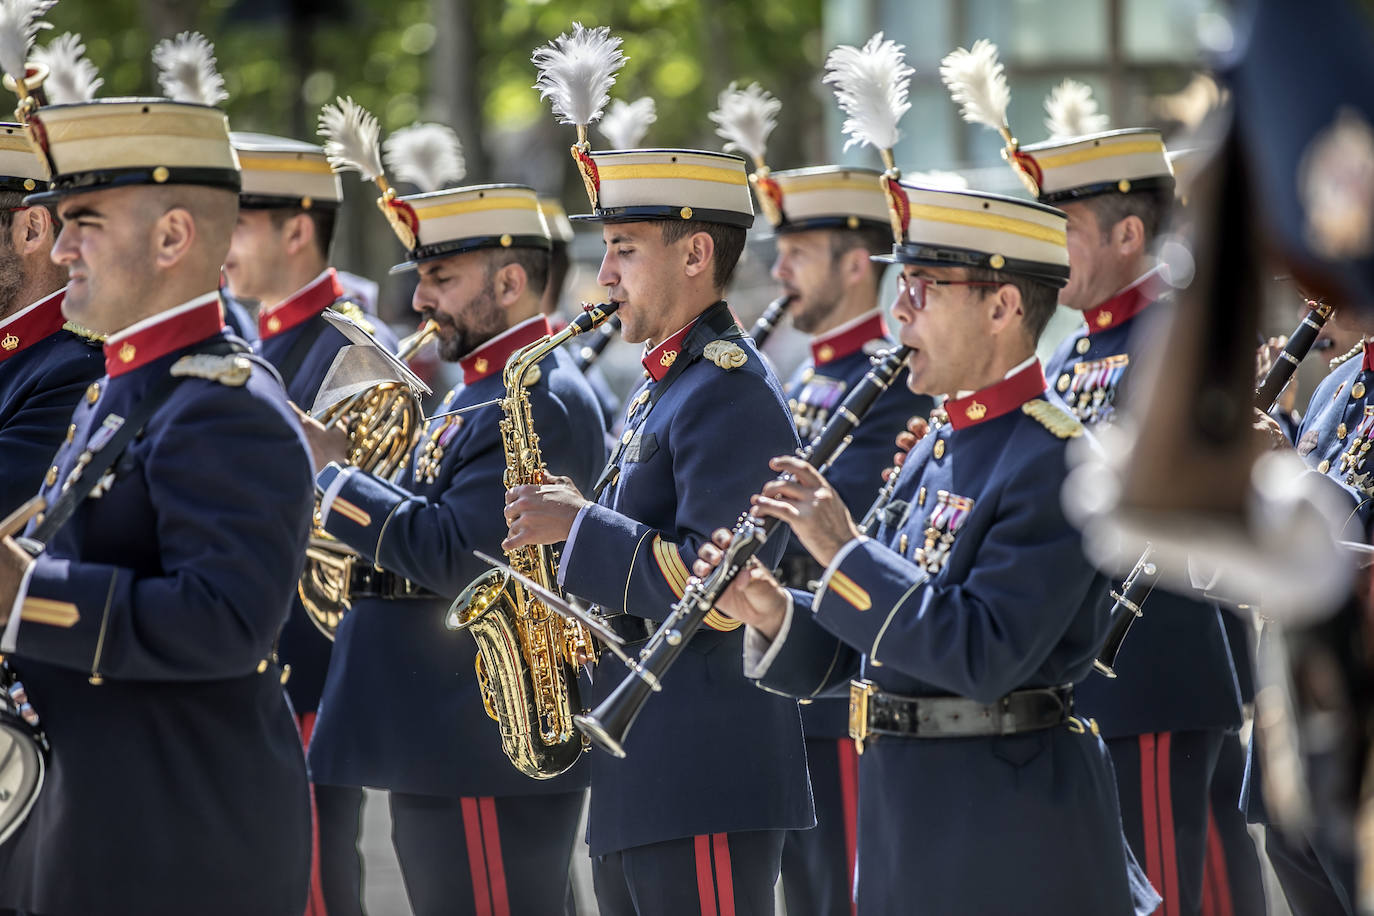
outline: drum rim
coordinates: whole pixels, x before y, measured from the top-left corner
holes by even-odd
[[[0,706],[0,731],[16,732],[21,734],[33,748],[33,754],[37,764],[37,771],[32,788],[27,797],[18,807],[17,813],[6,822],[0,819],[0,845],[5,844],[26,821],[41,793],[45,782],[47,765],[47,751],[38,732],[12,710],[4,706]]]

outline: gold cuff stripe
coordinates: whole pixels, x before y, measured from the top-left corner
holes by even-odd
[[[621,180],[694,180],[733,185],[748,185],[747,176],[742,168],[719,168],[708,166],[664,163],[656,165],[598,165],[597,171],[601,182]]]
[[[349,520],[362,527],[370,527],[372,520],[370,514],[358,506],[345,499],[336,497],[331,506],[331,512],[336,512]]]
[[[688,571],[675,545],[669,542],[665,542],[656,534],[653,544],[653,553],[661,573],[676,596],[681,599],[685,591],[688,577]]]
[[[21,613],[21,621],[30,622],[65,628],[73,627],[80,618],[78,607],[74,603],[34,597],[24,597]]]
[[[320,159],[291,159],[261,156],[238,152],[241,171],[304,173],[308,174],[333,175],[333,171],[327,161]]]
[[[1043,169],[1057,168],[1119,156],[1142,154],[1158,154],[1161,160],[1165,160],[1165,148],[1162,141],[1135,141],[1127,143],[1109,143],[1080,150],[1044,155],[1029,153]]]
[[[741,621],[733,619],[713,609],[704,617],[704,623],[709,627],[714,630],[722,632],[729,632],[738,628],[742,625]]]
[[[842,572],[836,570],[831,573],[827,587],[860,611],[869,609],[872,605],[870,594]]]
[[[417,216],[421,221],[449,216],[469,214],[479,212],[504,210],[515,211],[538,211],[537,202],[532,198],[510,197],[492,197],[463,201],[458,201],[427,207],[414,207]]]
[[[1066,232],[1025,220],[983,212],[923,204],[912,204],[911,209],[912,220],[937,222],[998,231],[1061,246],[1066,246]]]

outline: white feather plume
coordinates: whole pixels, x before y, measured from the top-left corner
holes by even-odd
[[[1010,100],[1010,93],[996,45],[985,39],[979,39],[968,49],[959,48],[946,56],[940,65],[940,74],[954,101],[960,105],[964,120],[971,123],[980,123],[1000,131],[1007,130],[1007,110]]]
[[[879,150],[892,150],[901,136],[898,127],[901,117],[910,107],[908,92],[912,69],[904,63],[904,46],[887,39],[879,31],[860,49],[846,45],[839,46],[828,54],[823,82],[833,84],[838,103],[847,116],[841,130],[848,136],[844,149],[857,144],[871,146]]]
[[[164,39],[153,48],[152,58],[159,71],[157,81],[168,98],[178,101],[214,106],[228,99],[223,80],[217,70],[214,46],[200,32],[182,32],[174,39]]]
[[[650,125],[655,122],[657,117],[654,99],[650,97],[642,97],[632,102],[628,103],[621,99],[612,100],[598,124],[598,130],[610,144],[610,148],[621,150],[639,148]]]
[[[563,34],[546,45],[535,50],[531,59],[540,72],[534,87],[540,90],[541,98],[549,99],[560,122],[583,126],[591,124],[601,116],[609,99],[609,91],[626,59],[620,49],[622,39],[610,35],[609,27],[586,28],[574,22],[572,32]]]
[[[925,171],[905,173],[904,181],[921,187],[945,190],[965,190],[969,188],[969,183],[965,177],[955,172],[942,170],[929,170]]]
[[[434,191],[458,183],[466,173],[466,166],[459,137],[451,127],[435,123],[417,123],[393,132],[383,143],[384,161],[394,179],[411,183],[424,192]]]
[[[776,117],[781,108],[781,102],[755,82],[740,90],[734,81],[718,95],[718,108],[709,114],[710,119],[717,124],[716,134],[728,141],[723,150],[743,152],[759,163],[764,161],[768,137],[777,125]]]
[[[380,126],[376,118],[364,108],[350,98],[336,98],[336,103],[323,105],[318,122],[318,134],[325,139],[324,150],[328,161],[335,172],[356,171],[367,181],[374,181],[383,175],[379,143]]]
[[[0,0],[0,69],[18,80],[26,75],[26,63],[32,43],[40,29],[52,28],[50,24],[39,18],[56,4],[56,0]]]
[[[1110,121],[1107,115],[1098,112],[1098,105],[1092,94],[1092,89],[1086,84],[1067,78],[1052,90],[1045,100],[1044,105],[1047,115],[1045,123],[1052,139],[1063,139],[1082,136],[1106,130]]]
[[[69,32],[55,38],[45,47],[36,47],[31,54],[32,59],[47,66],[50,74],[44,84],[44,91],[51,105],[93,101],[96,92],[103,83],[94,64],[84,56],[86,50],[80,35]]]

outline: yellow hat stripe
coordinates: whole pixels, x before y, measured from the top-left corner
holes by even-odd
[[[34,597],[24,597],[20,618],[24,622],[31,622],[66,628],[72,627],[79,621],[80,615],[77,607],[74,603]]]
[[[836,178],[832,176],[815,176],[817,177],[780,178],[776,180],[785,193],[831,191],[882,193],[882,184],[872,176],[857,176],[847,179]]]
[[[1149,140],[1124,143],[1107,144],[1053,154],[1030,153],[1038,164],[1044,169],[1060,168],[1111,157],[1141,154],[1158,154],[1162,159],[1165,155],[1165,146],[1160,140]]]
[[[688,576],[687,568],[678,551],[676,545],[663,541],[656,535],[653,544],[653,553],[661,573],[678,599],[683,596],[687,582]]]
[[[913,204],[910,209],[913,220],[940,222],[1002,232],[1062,246],[1066,245],[1066,232],[1028,221],[996,214],[923,204]]]
[[[333,175],[332,169],[325,159],[294,159],[260,156],[239,151],[238,155],[241,169],[245,171],[302,173],[312,174]]]
[[[55,123],[51,120],[43,121],[50,145],[62,143],[122,137],[135,137],[147,139],[154,137],[173,137],[185,139],[223,141],[227,139],[224,121],[210,118],[189,119],[177,112],[150,112],[134,115],[121,105],[120,110],[109,114],[89,113],[83,112],[79,119],[65,120]]]
[[[436,205],[431,207],[414,206],[418,219],[423,220],[488,211],[504,210],[509,211],[538,211],[538,204],[533,198],[511,197],[488,197]]]
[[[747,176],[742,168],[718,168],[707,166],[680,164],[606,165],[598,163],[597,172],[603,182],[621,180],[694,180],[734,185],[747,185]]]
[[[868,592],[859,586],[850,578],[839,570],[835,570],[830,575],[827,587],[860,611],[866,610],[871,607],[871,598]]]

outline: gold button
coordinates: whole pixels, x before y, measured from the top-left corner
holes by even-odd
[[[24,180],[23,185],[26,191],[33,191],[36,187],[36,183],[32,178],[28,178]]]
[[[858,229],[860,225],[860,221],[858,217],[852,215],[847,218],[847,225],[851,230]]]
[[[69,444],[73,442],[77,427],[76,424],[70,424],[67,431],[66,438],[66,442]]]
[[[170,178],[170,173],[167,167],[163,166],[158,166],[153,170],[152,175],[153,181],[160,184],[165,182]]]
[[[50,487],[55,485],[57,481],[59,473],[59,468],[55,465],[50,468],[45,477],[45,484]]]
[[[1351,393],[1352,399],[1359,399],[1363,397],[1366,390],[1365,385],[1361,382],[1357,382],[1352,386]]]
[[[934,458],[938,459],[942,458],[945,453],[945,439],[937,439],[933,448],[933,454]]]
[[[1056,387],[1059,392],[1063,392],[1067,390],[1070,384],[1071,380],[1068,373],[1062,373],[1057,381]]]
[[[926,488],[923,486],[918,489],[917,502],[918,507],[923,507],[924,503],[926,500]]]
[[[683,207],[680,211],[680,217],[684,220],[690,220],[693,215],[693,211],[691,207]]]
[[[502,234],[499,239],[499,244],[503,247],[510,247],[513,242],[512,236],[509,234]]]
[[[1076,352],[1081,355],[1087,353],[1091,346],[1090,340],[1086,337],[1084,337],[1079,339],[1075,346]]]
[[[268,665],[268,661],[264,659],[259,662],[256,671],[260,674],[264,673],[267,669]]]
[[[313,208],[313,198],[307,195],[301,198],[300,205],[302,209],[308,210]]]
[[[99,686],[103,684],[103,676],[96,674],[92,674],[88,679],[88,683],[93,686]]]
[[[623,444],[628,444],[632,438],[634,434],[634,429],[626,429],[622,435],[621,440]]]
[[[1126,179],[1123,179],[1118,182],[1118,190],[1122,193],[1129,193],[1132,186],[1130,181]]]
[[[1329,460],[1324,460],[1319,463],[1317,468],[1320,473],[1324,474],[1328,472],[1330,468],[1330,464]]]
[[[1345,423],[1340,423],[1337,428],[1336,433],[1338,440],[1343,440],[1346,436],[1348,431]]]
[[[91,383],[86,392],[86,398],[89,403],[94,404],[98,399],[100,395],[100,388],[98,383]]]
[[[989,266],[995,270],[1001,270],[1005,265],[1005,258],[999,254],[993,254],[989,259]]]

